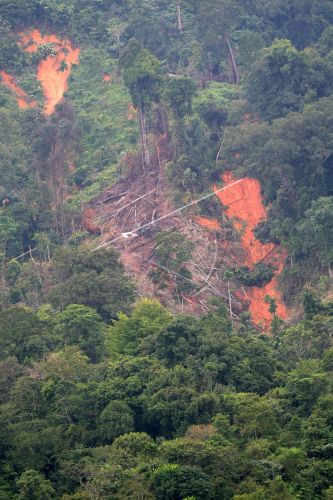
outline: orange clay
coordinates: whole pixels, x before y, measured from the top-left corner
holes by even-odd
[[[211,219],[204,217],[196,217],[195,220],[197,223],[206,228],[217,231],[221,230],[221,228],[219,222],[218,223],[217,219]]]
[[[35,107],[37,106],[37,103],[29,98],[25,91],[17,85],[14,78],[5,72],[0,70],[0,75],[3,85],[7,87],[15,96],[17,103],[20,108]]]
[[[271,320],[271,315],[268,310],[269,305],[264,302],[265,294],[275,298],[277,303],[277,314],[284,319],[287,317],[287,310],[277,289],[277,276],[283,271],[283,267],[286,256],[285,252],[274,250],[274,244],[263,244],[255,238],[253,231],[256,225],[262,220],[266,218],[266,212],[262,202],[261,189],[259,181],[251,178],[244,178],[242,182],[234,185],[228,189],[223,191],[217,192],[218,187],[214,187],[216,194],[223,205],[227,206],[226,213],[228,217],[234,219],[234,227],[242,232],[241,238],[246,257],[242,264],[251,268],[263,259],[271,252],[274,259],[274,264],[278,269],[275,276],[268,284],[261,288],[257,287],[249,287],[245,293],[250,303],[249,307],[253,320],[259,323],[263,321],[267,327]],[[226,186],[235,180],[230,172],[222,177]]]
[[[45,98],[45,114],[51,115],[61,100],[68,87],[68,80],[73,64],[78,64],[80,49],[74,49],[69,40],[60,40],[56,35],[43,35],[36,29],[27,34],[21,34],[21,43],[24,47],[26,51],[32,53],[37,51],[38,47],[43,44],[50,43],[55,44],[56,55],[48,57],[40,62],[37,72],[37,78],[41,83],[42,88]],[[65,67],[62,69],[62,64]]]

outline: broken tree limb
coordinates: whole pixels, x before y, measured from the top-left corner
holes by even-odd
[[[215,293],[219,296],[224,298],[224,299],[228,300],[228,296],[219,291],[210,281],[207,281],[205,287],[201,290],[201,294],[207,287],[207,286]],[[190,261],[191,264],[195,266],[199,275],[201,279],[205,280],[206,279],[206,275],[204,274],[202,269],[198,264],[193,261]]]
[[[205,281],[206,284],[209,284],[209,281],[212,275],[213,271],[215,267],[216,262],[218,253],[218,248],[216,238],[214,241],[215,246],[215,250],[213,262],[208,275],[207,276],[204,281]],[[194,296],[196,296],[201,290],[197,291]],[[206,286],[205,284],[204,287]]]
[[[136,231],[141,231],[147,228],[152,226],[161,221],[171,217],[181,212],[186,209],[195,205],[204,200],[216,195],[218,193],[228,189],[237,184],[243,181],[243,178],[240,179],[218,189],[191,202],[164,215],[159,217],[155,221],[147,223],[140,227],[133,228],[133,232]],[[110,241],[106,243],[100,244],[96,247],[91,250],[93,252],[102,248],[106,246],[111,245],[123,237],[120,234],[119,236]]]
[[[98,203],[100,205],[104,204],[114,199],[122,196],[128,193],[128,191],[124,191],[124,192],[117,194],[115,194],[106,198]]]
[[[32,255],[30,254],[34,252],[38,249],[35,249],[37,248],[31,249],[29,245],[29,250],[26,252],[22,254],[21,254],[18,256],[7,261],[6,263],[13,261],[15,261],[27,255],[27,254]]]
[[[124,210],[135,203],[143,199],[153,193],[157,189],[153,189],[147,193],[126,204],[126,205],[122,207],[114,214],[110,216],[109,216],[107,220],[109,220],[116,217]]]
[[[191,279],[181,275],[175,271],[172,271],[165,267],[152,260],[147,260],[147,262],[150,262],[160,268],[166,271],[171,277],[173,276],[177,276],[186,281],[190,282],[196,286],[197,287],[198,285]],[[210,292],[220,297],[226,298],[226,296],[222,293],[217,290],[209,283],[208,284],[212,290]]]
[[[279,243],[275,245],[263,258],[259,260],[256,264],[257,265],[261,263],[265,260],[266,260],[269,255],[271,255],[280,244]]]

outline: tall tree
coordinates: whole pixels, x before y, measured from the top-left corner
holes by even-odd
[[[127,312],[133,300],[133,290],[131,281],[124,273],[124,269],[115,250],[111,248],[93,251],[88,247],[80,247],[78,248],[62,248],[55,253],[52,265],[54,285],[49,294],[49,299],[56,309],[62,309],[71,304],[80,304],[94,308],[101,315],[103,319],[108,321],[112,318],[116,318],[119,311]]]
[[[124,81],[130,92],[134,106],[138,107],[139,113],[139,121],[141,137],[142,151],[142,163],[144,169],[150,162],[150,156],[147,135],[146,113],[150,108],[153,102],[158,102],[160,95],[160,88],[162,71],[160,61],[146,49],[135,39],[131,39],[125,48],[120,59],[120,65],[123,69],[124,73]]]
[[[329,94],[333,84],[333,73],[329,63],[321,59],[319,55],[313,52],[297,50],[289,40],[276,40],[270,47],[263,49],[261,58],[255,63],[248,76],[245,87],[246,97],[263,118],[271,120],[283,116],[292,111],[302,111],[305,103]],[[321,65],[321,69],[318,75],[318,69]]]

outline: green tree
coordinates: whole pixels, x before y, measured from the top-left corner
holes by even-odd
[[[142,156],[143,168],[150,164],[150,156],[147,136],[146,113],[150,108],[153,102],[159,101],[161,80],[161,62],[152,54],[148,50],[143,48],[137,40],[131,39],[123,51],[120,60],[120,65],[123,69],[124,81],[130,92],[133,104],[138,108],[139,112],[140,129],[142,146]]]
[[[332,342],[329,332],[331,327],[331,321],[326,322],[322,317],[316,317],[315,321],[311,322],[301,323],[288,328],[281,332],[277,340],[278,355],[284,365],[293,368],[303,359],[307,359],[322,358],[327,349],[331,346]]]
[[[50,301],[57,309],[62,309],[71,304],[80,304],[94,308],[106,321],[116,317],[119,311],[127,312],[134,298],[132,284],[128,277],[124,274],[124,269],[115,250],[111,248],[93,251],[88,247],[81,247],[77,248],[62,248],[55,253],[53,261],[53,275],[54,285],[49,294]]]
[[[302,110],[305,103],[329,94],[333,84],[332,71],[327,70],[326,80],[329,90],[325,90],[325,85],[314,78],[313,70],[319,62],[320,56],[315,57],[306,51],[300,52],[294,47],[289,40],[276,40],[270,47],[263,49],[261,58],[254,64],[253,68],[248,76],[245,89],[247,98],[263,118],[271,120],[285,115],[289,112]],[[326,75],[323,67],[320,76]],[[325,62],[321,60],[321,64],[325,66]]]
[[[264,500],[268,499],[277,500],[283,499],[290,500],[297,500],[297,496],[294,495],[290,490],[287,483],[285,483],[281,477],[278,477],[268,482],[267,486],[263,487],[259,487],[252,493],[247,493],[233,496],[235,500]]]
[[[88,358],[79,350],[77,346],[66,346],[63,351],[52,353],[45,362],[40,363],[36,368],[43,380],[41,391],[50,416],[54,422],[61,424],[64,429],[70,428],[73,433],[79,432],[79,428],[83,433],[86,427],[91,429],[92,423],[95,419],[92,409],[94,405],[91,394],[87,386],[87,382],[91,374],[92,366],[88,364]],[[82,426],[77,428],[79,422]]]
[[[54,458],[58,450],[65,445],[61,432],[61,428],[55,425],[51,426],[44,419],[31,419],[12,423],[9,428],[11,435],[10,441],[11,453],[11,462],[15,464],[16,470],[20,473],[32,467],[36,470],[41,471],[50,470],[54,463]]]
[[[145,456],[149,458],[155,455],[157,450],[157,447],[154,441],[149,435],[145,433],[131,432],[132,433],[124,434],[114,440],[112,446],[114,449],[123,450],[127,453],[132,456],[136,456],[141,457]]]
[[[134,421],[133,414],[129,406],[125,402],[119,401],[111,401],[104,410],[103,410],[98,419],[98,429],[100,437],[104,443],[110,443],[120,436],[132,432],[134,429]]]
[[[311,319],[316,315],[320,313],[323,309],[317,297],[308,289],[306,289],[303,294],[302,299],[302,303],[304,311],[305,317],[307,319]]]
[[[284,393],[284,395],[287,399],[292,400],[299,414],[304,415],[309,414],[319,397],[327,391],[328,383],[327,377],[321,367],[319,360],[303,360],[298,364],[296,368],[288,373]]]
[[[183,499],[186,497],[193,497],[199,500],[209,498],[211,491],[211,484],[209,476],[202,472],[198,467],[184,466],[180,466],[172,464],[168,464],[157,468],[153,475],[152,481],[157,500],[178,500]]]
[[[328,371],[333,371],[333,347],[329,348],[331,349],[326,349],[328,350],[324,353],[323,362],[324,369]]]
[[[283,33],[286,38],[292,40],[298,48],[303,48],[317,41],[323,31],[333,20],[333,11],[331,3],[327,0],[308,0],[300,2],[291,0],[269,0],[262,3],[259,8],[259,11],[264,20],[269,23],[276,34]]]
[[[13,251],[11,245],[16,242],[19,237],[21,232],[21,228],[19,222],[14,220],[10,215],[4,213],[4,209],[2,207],[0,210],[0,230],[1,252],[9,252]],[[14,253],[16,251],[21,247],[14,246]]]
[[[110,36],[112,41],[116,43],[117,50],[118,52],[118,57],[120,54],[121,47],[122,41],[121,43],[121,38],[125,31],[127,26],[127,24],[117,17],[114,17],[109,20],[108,29],[108,33]]]
[[[243,438],[272,438],[277,435],[279,428],[279,418],[282,411],[278,401],[268,397],[261,397],[252,393],[238,393],[225,396],[224,401],[225,407],[231,416],[233,424],[238,426],[238,431]]]
[[[41,389],[42,385],[40,381],[32,379],[31,377],[23,376],[16,381],[10,392],[10,399],[15,409],[16,413],[20,418],[20,420],[26,420],[43,417],[44,413],[44,407]]]
[[[17,379],[24,374],[25,370],[18,362],[17,357],[9,357],[0,362],[0,402],[3,403],[7,401],[10,390]]]
[[[239,3],[234,2],[231,0],[208,0],[204,2],[196,0],[193,2],[196,9],[196,25],[197,35],[204,49],[204,53],[205,59],[204,63],[210,78],[221,74],[225,69],[228,73],[230,68],[224,66],[224,61],[227,61],[231,55],[228,49],[228,33],[237,22],[240,15]]]
[[[164,285],[164,281],[170,276],[175,280],[175,290],[176,294],[186,293],[192,289],[193,285],[191,282],[192,275],[186,266],[186,261],[190,259],[194,246],[193,242],[189,240],[183,235],[176,231],[161,231],[156,237],[155,253],[158,264],[158,269],[151,272],[151,276],[156,284],[158,284],[163,287]],[[173,275],[172,270],[176,273]]]
[[[179,76],[167,79],[163,93],[164,99],[171,110],[175,121],[173,129],[173,140],[175,148],[175,154],[176,158],[179,158],[181,154],[186,154],[186,127],[184,119],[186,115],[190,115],[192,111],[192,101],[197,89],[195,81],[193,79],[186,77],[177,77]]]
[[[172,322],[172,314],[157,301],[149,299],[142,299],[134,308],[130,317],[122,313],[119,315],[119,319],[109,328],[107,339],[107,344],[111,354],[135,354],[142,340],[147,336],[157,334],[159,330],[166,326]]]
[[[321,197],[313,202],[311,208],[306,212],[304,220],[299,224],[297,228],[299,235],[299,240],[303,251],[307,254],[316,259],[320,266],[327,269],[329,277],[333,278],[333,272],[332,268],[333,262],[333,197]]]
[[[104,344],[106,327],[98,313],[91,307],[76,304],[72,304],[63,309],[65,310],[57,315],[58,329],[61,333],[64,340],[65,345],[78,345],[83,352],[88,356],[91,361],[96,363],[100,360],[104,350]]]
[[[44,476],[35,470],[29,469],[24,472],[16,482],[19,492],[17,496],[17,500],[50,500],[56,498],[55,490],[53,488],[50,481],[45,479]]]
[[[181,362],[185,362],[189,355],[194,354],[198,347],[198,343],[199,327],[197,323],[193,318],[184,316],[175,317],[171,323],[160,330],[155,334],[148,337],[146,339],[142,344],[142,350],[157,357],[165,362],[167,366],[173,366]]]
[[[282,467],[283,473],[283,477],[288,480],[292,480],[299,472],[301,470],[305,467],[306,459],[305,453],[302,449],[294,447],[295,448],[290,448],[280,449],[277,459]]]
[[[36,313],[31,309],[20,306],[12,307],[0,312],[0,349],[2,359],[11,356],[15,356],[21,364],[28,364],[35,360],[43,358],[50,350],[53,344],[52,333],[47,332],[43,324],[39,320]]]
[[[183,118],[188,114],[192,113],[192,104],[193,98],[197,90],[196,84],[194,80],[188,77],[181,77],[177,77],[169,78],[166,83],[164,88],[163,95],[165,99],[170,107],[175,118],[179,120]]]

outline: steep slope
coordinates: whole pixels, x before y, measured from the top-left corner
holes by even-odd
[[[196,216],[194,211],[185,210],[174,214],[174,207],[170,199],[171,193],[170,186],[165,178],[162,163],[162,170],[154,169],[144,175],[137,170],[132,168],[127,178],[97,198],[93,204],[94,209],[89,209],[89,221],[85,220],[85,227],[93,233],[100,231],[102,235],[102,245],[115,245],[119,250],[126,268],[138,281],[140,294],[159,297],[163,303],[174,309],[190,312],[200,312],[206,308],[209,297],[216,296],[229,303],[231,317],[237,320],[239,314],[249,308],[253,321],[266,332],[273,318],[265,299],[267,295],[276,300],[278,317],[287,319],[287,310],[278,288],[278,277],[284,268],[285,252],[272,244],[263,244],[254,237],[254,228],[267,215],[262,201],[260,184],[256,179],[245,178],[236,184],[231,173],[225,175],[223,179],[226,188],[222,191],[215,185],[216,195],[225,208],[225,213],[241,236],[231,241],[228,232],[228,222],[203,216]],[[185,264],[192,275],[190,281],[194,288],[181,294],[176,305],[172,298],[175,292],[174,284],[179,277],[176,273],[157,262],[155,254],[157,248],[155,238],[162,231],[175,231],[181,234],[195,246],[191,259]],[[275,267],[273,280],[263,286],[241,286],[235,282],[231,290],[224,277],[224,272],[234,266],[247,266],[251,271],[257,263],[266,262]],[[162,289],[156,288],[151,281],[151,273],[158,270],[168,272],[168,285]],[[141,231],[140,226],[149,227]],[[161,217],[161,221],[153,222]]]
[[[42,35],[39,30],[36,29],[19,35],[21,47],[28,53],[35,53],[41,46],[51,45],[53,53],[42,59],[38,65],[36,77],[40,81],[45,100],[44,111],[46,115],[50,115],[55,111],[55,107],[59,104],[68,88],[68,81],[73,65],[79,62],[80,48],[74,48],[69,40],[62,40],[55,35]],[[30,97],[18,84],[14,76],[4,71],[0,71],[0,81],[12,94],[15,98],[20,108],[37,107],[36,101]]]
[[[233,222],[235,229],[243,232],[241,239],[241,248],[229,242],[226,229],[220,220],[197,215],[193,212],[174,217],[151,229],[148,235],[141,235],[133,242],[117,243],[127,269],[136,276],[142,293],[158,297],[172,308],[176,275],[169,272],[169,285],[163,292],[153,285],[150,275],[160,265],[153,258],[155,250],[155,236],[160,231],[176,230],[194,243],[197,255],[187,265],[192,277],[190,281],[195,289],[181,294],[175,307],[183,311],[200,312],[205,309],[209,296],[216,295],[230,302],[230,315],[234,317],[248,307],[255,322],[267,331],[272,317],[264,298],[268,295],[277,301],[277,314],[284,320],[288,315],[277,287],[277,278],[282,271],[285,257],[284,252],[270,244],[262,245],[254,236],[253,229],[266,216],[258,181],[246,178],[242,182],[216,194],[225,208],[225,213]],[[106,193],[101,193],[97,200],[83,212],[83,227],[93,234],[102,233],[102,241],[111,242],[120,234],[133,229],[133,214],[137,225],[141,225],[172,210],[173,205],[168,198],[171,192],[164,176],[164,164],[169,159],[168,146],[164,137],[155,140],[156,153],[152,159],[152,170],[143,176],[132,165],[128,176]],[[38,29],[20,34],[20,43],[26,52],[35,53],[42,47],[50,45],[53,52],[38,63],[37,78],[41,83],[45,101],[44,114],[51,115],[68,89],[68,79],[74,64],[79,62],[80,48],[74,48],[69,40],[61,40],[57,35],[43,35]],[[273,279],[263,287],[234,287],[231,292],[222,274],[234,264],[251,268],[267,259],[275,266],[276,272]],[[7,73],[1,72],[3,82],[15,96],[20,107],[37,106]],[[135,119],[136,109],[129,104],[127,119]],[[226,174],[223,179],[226,186],[234,180],[231,174]],[[104,82],[111,83],[112,77],[106,72],[102,78]]]
[[[251,267],[268,259],[276,266],[276,272],[274,277],[269,283],[262,287],[248,287],[244,295],[249,299],[250,303],[249,308],[253,319],[257,322],[263,321],[266,325],[270,322],[271,316],[265,302],[265,296],[268,295],[276,300],[277,304],[277,313],[282,319],[286,319],[287,315],[286,307],[277,288],[277,281],[278,275],[282,272],[285,258],[285,252],[272,244],[263,244],[255,238],[254,231],[255,226],[261,221],[266,218],[266,212],[262,200],[260,183],[255,179],[245,178],[241,183],[234,185],[228,190],[218,192],[217,195],[222,204],[226,206],[226,212],[228,217],[232,219],[236,229],[244,231],[241,238],[244,256],[239,265]],[[225,185],[232,183],[234,179],[231,173],[226,173],[223,178]],[[242,228],[245,222],[245,229]]]
[[[43,35],[36,29],[25,34],[21,34],[21,41],[22,45],[27,52],[35,53],[41,45],[50,44],[54,45],[55,55],[49,55],[39,63],[37,74],[37,78],[41,83],[42,88],[45,98],[45,113],[50,116],[54,111],[56,106],[62,99],[68,87],[68,80],[73,64],[78,64],[80,48],[73,48],[71,42],[67,40],[61,40],[55,35]]]

